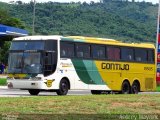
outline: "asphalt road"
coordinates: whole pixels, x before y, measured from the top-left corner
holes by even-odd
[[[31,96],[27,90],[12,89],[3,88],[3,87],[1,88],[0,86],[0,97],[29,97]],[[91,95],[91,94],[90,90],[70,90],[67,95]],[[41,92],[40,91],[39,96],[57,96],[56,92]],[[160,94],[160,92],[141,92],[138,94]]]
[[[31,96],[27,90],[12,89],[2,88],[0,88],[0,97],[27,97]],[[70,90],[67,95],[91,95],[91,92],[88,90]],[[56,96],[57,95],[56,92],[41,92],[40,91],[39,96]]]

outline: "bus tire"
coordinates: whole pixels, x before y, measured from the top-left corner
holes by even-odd
[[[101,91],[99,90],[91,90],[91,92],[93,95],[97,94],[95,95],[101,94]]]
[[[35,89],[30,89],[28,90],[31,96],[32,95],[38,95],[40,91],[41,90]]]
[[[131,90],[132,94],[138,94],[139,90],[140,92],[140,87],[139,83],[135,81],[135,83],[134,81],[131,88],[132,92]]]
[[[59,88],[60,89],[56,91],[57,95],[66,95],[68,92],[69,88],[69,84],[67,80],[63,78],[60,82]]]
[[[124,81],[122,84],[122,86],[121,90],[122,88],[121,93],[124,94],[129,94],[131,90],[130,85],[128,81]]]

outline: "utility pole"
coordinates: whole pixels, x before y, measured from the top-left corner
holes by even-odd
[[[33,18],[32,31],[32,35],[36,34],[35,33],[35,9],[36,1],[34,0],[33,3]]]

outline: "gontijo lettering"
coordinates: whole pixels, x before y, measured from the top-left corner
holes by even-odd
[[[102,63],[101,66],[102,69],[113,70],[129,70],[129,64],[125,64],[111,63]]]

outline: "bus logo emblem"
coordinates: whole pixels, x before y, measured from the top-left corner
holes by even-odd
[[[43,82],[48,86],[46,87],[51,87],[54,80],[47,80],[47,82]]]

